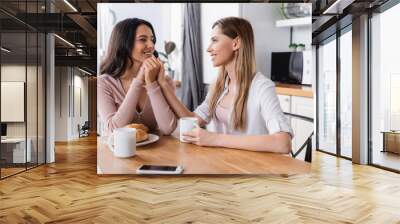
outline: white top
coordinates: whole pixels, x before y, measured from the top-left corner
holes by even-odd
[[[220,104],[218,104],[216,108],[216,112],[215,114],[218,121],[218,122],[222,122],[224,125],[228,125],[230,120],[231,108],[233,106],[229,107],[224,107]]]
[[[293,132],[289,122],[282,110],[277,96],[275,90],[275,84],[261,73],[257,72],[253,79],[249,90],[247,102],[247,116],[246,120],[247,128],[243,131],[233,129],[231,124],[232,108],[230,108],[230,113],[228,121],[228,124],[220,121],[214,117],[211,117],[209,110],[209,104],[210,90],[208,93],[206,99],[202,104],[198,106],[194,112],[205,121],[208,123],[207,128],[208,130],[220,133],[238,135],[256,135],[271,134],[279,132],[287,132],[293,137]],[[228,91],[228,83],[226,79],[224,90],[217,102],[217,105],[223,97]]]

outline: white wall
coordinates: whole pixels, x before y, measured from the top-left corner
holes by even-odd
[[[78,137],[79,133],[77,128],[78,124],[81,126],[83,125],[85,121],[88,121],[88,80],[87,76],[81,76],[84,74],[75,69],[74,78],[74,93],[73,91],[74,96],[70,96],[74,99],[74,110],[72,122],[71,126],[72,128],[70,134],[71,137],[74,138]]]
[[[56,67],[55,96],[55,141],[66,141],[78,138],[78,124],[83,125],[88,119],[88,78],[82,75],[85,75],[75,68],[67,67]],[[82,114],[80,114],[79,107],[81,104]],[[77,90],[81,90],[79,94]]]
[[[55,126],[56,124],[55,133],[55,141],[68,141],[67,127],[68,109],[69,108],[68,103],[68,98],[69,100],[68,93],[69,79],[68,72],[68,67],[56,67],[55,70]]]
[[[86,76],[74,76],[76,77],[76,81],[75,82],[77,86],[78,84],[80,88],[81,86],[82,92],[82,99],[81,97],[82,103],[82,115],[80,118],[82,119],[80,120],[83,124],[84,121],[88,121],[89,105],[88,98],[89,94],[88,83],[88,77]]]
[[[182,80],[182,76],[181,72],[182,68],[182,64],[183,32],[183,4],[179,3],[173,3],[171,4],[170,5],[170,36],[168,40],[169,40],[173,41],[176,45],[176,47],[174,51],[169,55],[169,59],[168,59],[172,70],[174,70],[174,77],[172,77],[176,80]]]
[[[311,50],[312,36],[312,28],[311,24],[308,26],[293,27],[293,42],[298,44],[301,43],[305,44],[306,46],[306,50]]]
[[[201,30],[202,52],[203,74],[203,83],[209,84],[213,82],[216,78],[218,74],[218,68],[213,67],[212,63],[211,58],[207,52],[207,49],[210,43],[212,27],[213,23],[220,19],[224,17],[233,16],[239,16],[239,3],[203,3],[201,7]]]
[[[251,4],[242,4],[242,16],[251,22],[255,36],[255,44],[256,54],[257,70],[261,72],[268,77],[270,77],[270,70],[271,52],[280,51],[287,51],[290,49],[288,48],[290,37],[290,33],[289,28],[277,28],[275,24],[277,20],[281,19],[279,12],[279,8],[281,4],[270,4],[255,3]]]

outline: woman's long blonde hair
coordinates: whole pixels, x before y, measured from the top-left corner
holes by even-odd
[[[241,42],[241,46],[238,50],[235,56],[235,68],[237,83],[236,87],[237,93],[236,97],[234,101],[233,115],[231,118],[234,130],[245,130],[246,128],[247,109],[246,108],[249,89],[255,74],[256,70],[254,40],[253,30],[250,23],[244,19],[236,17],[227,17],[219,20],[213,24],[212,28],[218,26],[221,30],[223,34],[233,39],[239,37]],[[214,118],[218,99],[220,97],[224,89],[226,79],[228,75],[225,66],[221,66],[217,80],[211,89],[211,94],[209,99],[210,113]]]

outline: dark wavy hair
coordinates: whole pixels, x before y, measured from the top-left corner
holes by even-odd
[[[115,78],[120,77],[126,69],[133,65],[133,58],[131,57],[131,53],[134,46],[137,28],[142,24],[148,26],[151,30],[154,36],[153,42],[156,43],[156,39],[154,30],[152,25],[147,21],[142,19],[136,18],[129,18],[124,20],[117,23],[113,29],[110,39],[108,49],[105,58],[102,62],[100,66],[101,74],[106,74],[110,75]]]

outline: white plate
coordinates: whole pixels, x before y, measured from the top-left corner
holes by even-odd
[[[148,133],[149,137],[147,140],[136,144],[137,147],[153,143],[159,140],[159,136],[154,134],[149,134]]]

